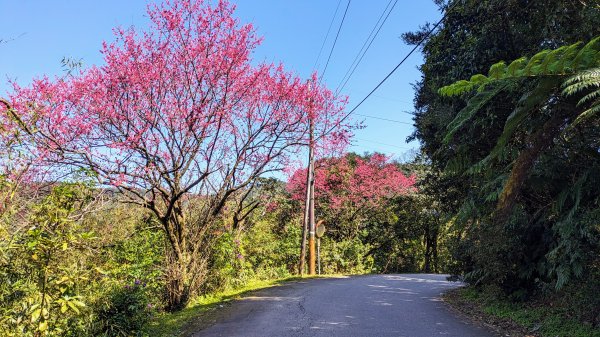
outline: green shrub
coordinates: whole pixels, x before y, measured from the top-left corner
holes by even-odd
[[[153,307],[149,302],[146,290],[146,284],[136,279],[133,284],[127,284],[123,286],[117,286],[112,289],[96,303],[95,308],[94,320],[92,324],[91,333],[94,336],[116,337],[119,336],[144,336],[143,330],[151,317],[153,311]]]
[[[90,190],[83,184],[65,183],[56,186],[34,206],[26,211],[26,223],[29,227],[10,232],[9,239],[1,245],[0,274],[0,334],[4,336],[76,336],[82,333],[89,315],[85,294],[89,287],[90,269],[85,263],[85,257],[90,255],[90,245],[94,238],[93,232],[84,231],[75,220],[79,210],[89,203],[91,199]]]
[[[373,258],[367,255],[370,249],[370,245],[361,241],[359,238],[350,239],[339,242],[334,241],[326,237],[322,239],[321,248],[321,263],[322,273],[329,274],[359,274],[371,272],[373,270],[374,262]]]

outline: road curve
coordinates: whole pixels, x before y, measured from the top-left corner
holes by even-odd
[[[472,324],[452,313],[440,299],[440,294],[447,290],[461,285],[446,281],[444,275],[419,274],[403,274],[401,275],[373,275],[344,278],[314,279],[290,283],[282,286],[261,290],[233,303],[222,318],[215,324],[192,335],[196,337],[219,336],[255,336],[260,337],[303,336],[388,336],[427,337],[436,336],[479,337],[494,336],[491,332]]]

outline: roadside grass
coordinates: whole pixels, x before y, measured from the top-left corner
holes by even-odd
[[[501,332],[511,336],[523,336],[523,332],[528,336],[557,337],[600,337],[600,329],[594,328],[591,324],[582,322],[572,317],[572,310],[566,306],[540,302],[524,302],[518,303],[503,299],[495,291],[488,289],[477,289],[470,287],[465,287],[453,291],[445,296],[445,300],[458,310],[469,316],[474,317],[496,327]]]
[[[276,286],[291,282],[317,278],[341,277],[343,275],[322,275],[320,276],[306,276],[302,277],[294,276],[280,279],[270,280],[259,280],[251,281],[243,287],[235,289],[231,289],[216,293],[204,295],[195,299],[183,310],[173,313],[163,312],[156,315],[147,326],[145,331],[148,336],[159,337],[173,337],[184,336],[198,330],[205,328],[213,323],[217,315],[217,311],[233,300],[238,299],[253,291]]]

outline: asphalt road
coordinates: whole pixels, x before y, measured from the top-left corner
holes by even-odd
[[[376,275],[329,279],[315,279],[290,283],[282,286],[261,290],[233,303],[217,321],[214,325],[195,333],[195,337],[216,336],[255,336],[259,337],[276,336],[393,336],[422,337],[441,336],[479,337],[494,336],[490,331],[468,322],[466,318],[456,316],[438,297],[446,290],[460,286],[460,284],[445,281],[445,275],[404,274],[402,275]]]

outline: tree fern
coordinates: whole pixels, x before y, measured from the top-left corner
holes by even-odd
[[[498,139],[496,145],[489,155],[487,159],[488,160],[495,158],[500,154],[522,122],[527,118],[532,111],[546,103],[550,94],[554,91],[558,83],[555,78],[543,78],[534,89],[525,93],[520,99],[517,106],[507,118],[502,134]]]
[[[490,101],[501,92],[509,87],[513,83],[503,83],[492,88],[487,88],[479,93],[467,102],[467,106],[461,110],[452,122],[448,126],[448,131],[443,141],[447,143],[451,140],[455,133],[459,131],[466,122],[468,121]]]
[[[578,95],[583,93],[585,95],[579,99],[577,106],[580,107],[588,107],[575,120],[572,125],[575,125],[599,113],[600,111],[600,67],[595,68],[583,71],[573,76],[564,82],[562,94],[568,96]]]
[[[554,50],[544,50],[538,53],[529,59],[525,57],[520,58],[512,62],[507,66],[504,61],[499,62],[491,66],[487,76],[480,74],[472,76],[470,80],[462,80],[450,85],[440,88],[439,93],[444,96],[457,96],[485,86],[492,82],[510,79],[519,79],[528,77],[551,76],[565,77],[572,76],[577,77],[582,72],[594,68],[600,67],[600,37],[597,37],[582,47],[582,43],[576,43],[569,46],[564,46]]]
[[[471,98],[466,108],[462,110],[450,124],[444,141],[448,142],[451,138],[469,118],[477,113],[484,105],[492,99],[502,90],[487,90],[486,87],[492,83],[536,77],[551,78],[556,79],[556,84],[563,87],[562,95],[566,97],[583,95],[578,102],[578,107],[587,107],[575,121],[574,125],[600,112],[600,36],[582,46],[581,42],[551,50],[545,50],[538,53],[529,59],[524,57],[515,60],[508,65],[503,61],[491,66],[487,76],[480,74],[473,75],[470,80],[462,80],[450,85],[440,88],[439,93],[443,96],[451,97],[464,94],[478,89],[478,94]],[[522,108],[517,107],[513,117],[523,113]],[[511,134],[510,127],[505,134]],[[510,121],[510,117],[506,125],[508,126]]]
[[[512,112],[506,120],[502,133],[497,140],[495,146],[483,160],[466,170],[466,173],[482,172],[494,159],[511,153],[509,144],[518,130],[522,129],[525,143],[511,164],[510,173],[499,196],[494,219],[497,223],[506,220],[510,210],[514,204],[527,175],[544,149],[551,145],[553,137],[559,133],[569,131],[572,126],[597,114],[600,110],[600,36],[585,44],[577,43],[552,50],[544,50],[529,58],[522,57],[508,64],[501,62],[492,65],[487,75],[479,74],[472,76],[470,80],[463,80],[442,88],[438,92],[443,96],[457,96],[476,90],[478,92],[468,100],[467,105],[448,126],[444,141],[446,145],[458,131],[489,102],[510,84],[522,83],[522,79],[536,79],[536,86],[523,94]],[[577,105],[565,111],[554,97],[562,96],[569,99],[561,101],[577,100]],[[560,126],[567,122],[567,129]],[[528,119],[535,122],[524,124]],[[523,129],[523,125],[528,125],[528,129]]]
[[[493,156],[498,153],[500,147],[505,146],[519,124],[526,118],[530,111],[547,99],[555,89],[562,87],[562,95],[566,97],[583,95],[579,100],[577,106],[584,109],[576,119],[573,125],[591,117],[600,111],[600,37],[596,37],[586,44],[577,43],[552,50],[544,50],[530,58],[522,57],[513,61],[508,65],[503,61],[491,66],[487,76],[482,74],[476,74],[469,80],[462,80],[441,88],[438,92],[444,97],[458,96],[475,90],[479,92],[469,100],[466,107],[462,110],[448,126],[444,140],[447,144],[463,125],[512,82],[520,79],[538,77],[542,79],[534,90],[524,94],[515,110],[508,118],[502,136],[498,139],[498,144],[490,155]],[[498,82],[491,90],[487,87]]]

